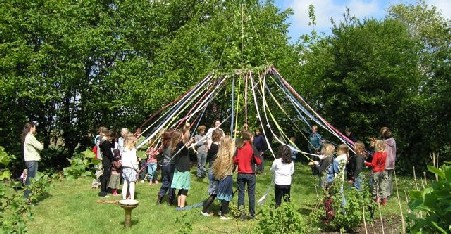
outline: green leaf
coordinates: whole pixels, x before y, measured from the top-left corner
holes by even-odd
[[[445,178],[445,173],[440,169],[433,166],[428,165],[428,167],[427,165],[429,171],[433,173],[438,175],[441,178]]]
[[[9,170],[4,170],[0,172],[0,181],[2,181],[6,179],[7,179],[9,180],[11,176],[11,174]]]

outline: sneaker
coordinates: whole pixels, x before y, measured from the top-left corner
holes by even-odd
[[[220,220],[229,220],[232,218],[225,216],[220,216]]]
[[[144,183],[146,181],[142,180],[141,179],[141,183]]]
[[[218,211],[218,216],[222,216],[222,212],[220,211]]]
[[[205,212],[201,211],[201,214],[206,217],[209,217],[211,215],[207,212]]]

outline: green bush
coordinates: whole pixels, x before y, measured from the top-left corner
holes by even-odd
[[[421,191],[416,190],[410,191],[410,197],[409,208],[413,211],[408,216],[408,230],[412,233],[451,233],[451,162],[446,162],[440,169],[432,166],[428,166],[428,170],[439,177],[438,181],[435,181]]]
[[[338,175],[329,189],[330,190],[324,190],[324,199],[316,206],[320,208],[315,210],[309,215],[309,224],[322,228],[329,231],[353,231],[363,223],[364,214],[366,221],[372,221],[372,216],[371,212],[375,209],[375,203],[372,198],[369,186],[362,172],[360,176],[362,180],[361,186],[361,190],[358,190],[339,179],[341,175]],[[326,212],[324,202],[327,199],[332,199],[332,204],[333,216],[329,221],[326,217]],[[343,186],[343,192],[340,191]]]
[[[69,158],[70,166],[63,169],[64,176],[69,179],[76,179],[80,177],[89,176],[93,176],[95,172],[95,166],[100,163],[100,160],[95,159],[95,154],[91,151],[88,149],[83,152],[75,154],[70,160]]]
[[[51,186],[52,176],[42,173],[38,173],[36,177],[31,180],[31,184],[27,187],[31,192],[28,199],[24,198],[22,191],[15,191],[14,188],[15,182],[11,181],[8,183],[0,183],[0,222],[2,233],[24,233],[27,231],[26,226],[27,221],[32,217],[31,204],[36,204],[40,201],[48,196]]]
[[[11,176],[11,173],[8,167],[11,161],[16,158],[14,155],[11,155],[6,152],[5,151],[4,147],[0,146],[0,181],[7,180],[9,180]]]
[[[369,188],[365,185],[366,183],[362,182],[362,188],[360,191],[352,187],[348,186],[344,186],[344,193],[337,192],[332,196],[333,200],[332,204],[335,212],[335,215],[330,224],[334,230],[340,230],[353,231],[362,224],[364,214],[366,221],[371,220],[371,215],[370,210],[374,210],[375,204],[372,198]],[[343,196],[346,201],[344,205],[342,204]]]
[[[273,206],[266,206],[262,208],[261,214],[258,218],[258,222],[255,231],[256,233],[269,234],[273,234],[281,233],[279,234],[296,233],[305,233],[309,232],[306,228],[307,226],[305,221],[299,211],[294,207],[293,203],[284,202],[280,207],[276,208]]]

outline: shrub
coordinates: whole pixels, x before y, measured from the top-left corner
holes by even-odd
[[[362,180],[361,186],[361,190],[358,190],[353,187],[347,185],[344,181],[340,180],[340,176],[336,177],[332,185],[328,191],[324,190],[324,200],[318,205],[320,208],[312,212],[309,216],[309,224],[315,225],[318,227],[325,225],[325,230],[336,231],[353,231],[362,224],[364,214],[367,221],[372,221],[372,212],[375,207],[375,203],[372,198],[370,190],[365,179],[363,172],[360,176]],[[327,200],[331,201],[332,212],[326,217],[325,201]]]
[[[258,222],[255,231],[256,233],[269,234],[278,233],[282,234],[291,233],[307,233],[306,227],[307,227],[306,223],[302,216],[294,207],[293,203],[284,202],[280,207],[276,208],[273,206],[266,206],[262,208],[261,215],[258,219]]]
[[[16,158],[14,155],[11,155],[5,152],[4,147],[0,146],[0,181],[7,180],[9,180],[11,176],[11,173],[8,167],[11,161],[12,160]]]
[[[439,177],[438,181],[433,182],[421,191],[416,190],[410,191],[410,197],[409,208],[413,211],[408,216],[408,228],[411,233],[451,233],[451,226],[450,222],[451,218],[451,207],[450,203],[451,199],[451,162],[447,162],[440,168],[436,168],[432,166],[428,166],[428,170]]]
[[[371,196],[370,189],[363,185],[360,191],[352,187],[344,187],[344,193],[336,193],[332,196],[333,198],[332,206],[335,211],[335,215],[330,224],[334,229],[344,231],[342,230],[353,231],[362,224],[364,214],[366,220],[371,220],[372,216],[370,211],[374,210],[375,204]],[[343,197],[345,201],[343,205]],[[365,208],[365,214],[363,213]]]
[[[63,169],[64,176],[69,179],[76,179],[80,177],[89,176],[93,176],[93,175],[95,171],[95,166],[100,163],[100,160],[95,159],[95,154],[91,151],[88,149],[83,152],[75,154],[70,160],[69,158],[70,166]]]
[[[27,188],[31,190],[29,199],[24,199],[22,192],[14,191],[13,186],[15,184],[14,180],[8,183],[0,183],[0,222],[2,233],[23,233],[27,231],[26,226],[28,219],[32,217],[31,204],[36,204],[43,199],[48,196],[48,190],[49,192],[52,177],[46,174],[38,173],[35,179],[31,179],[31,185]]]

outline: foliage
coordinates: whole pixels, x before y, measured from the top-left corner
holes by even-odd
[[[369,186],[367,181],[361,173],[360,176],[362,177],[361,190],[358,190],[348,185],[337,177],[334,181],[329,190],[324,190],[324,198],[322,202],[319,206],[320,208],[312,212],[309,216],[309,223],[327,230],[338,231],[353,231],[358,227],[362,225],[364,215],[367,222],[372,220],[373,212],[376,206],[372,198]],[[333,218],[329,220],[325,217],[326,211],[324,203],[326,199],[332,199]]]
[[[439,176],[439,180],[433,182],[421,191],[413,190],[410,193],[410,197],[409,208],[413,211],[408,216],[410,223],[409,229],[411,233],[449,233],[451,230],[451,226],[450,222],[451,218],[451,207],[450,203],[451,197],[451,162],[448,162],[439,168],[428,166],[429,171]]]
[[[360,191],[352,187],[348,187],[344,190],[344,194],[336,193],[333,197],[333,209],[336,211],[334,219],[332,220],[330,224],[334,229],[339,230],[347,230],[349,231],[354,230],[362,224],[364,215],[367,221],[372,220],[372,211],[374,210],[375,206],[374,202],[371,196],[370,189],[366,186],[362,186],[362,190]],[[344,198],[346,202],[344,206],[342,204],[342,199]]]
[[[264,234],[277,233],[281,234],[286,233],[308,233],[308,230],[306,221],[295,207],[293,202],[284,202],[277,209],[273,205],[262,207],[261,215],[258,219],[258,221],[255,232]]]
[[[23,194],[20,190],[18,191],[12,189],[15,185],[15,182],[7,183],[0,183],[0,222],[3,233],[22,233],[27,232],[27,222],[32,218],[33,214],[31,207],[32,204],[36,204],[40,201],[49,196],[49,191],[51,187],[52,176],[47,174],[38,173],[36,177],[31,180],[30,186],[23,188],[31,191],[30,195],[28,199],[24,199]]]
[[[451,92],[450,77],[451,65],[449,62],[451,58],[451,22],[442,15],[435,7],[426,5],[425,1],[418,0],[416,4],[404,5],[393,5],[389,10],[388,18],[397,20],[406,26],[409,34],[413,40],[417,41],[419,46],[417,72],[419,75],[419,81],[417,86],[412,94],[404,105],[400,106],[399,113],[402,117],[397,124],[402,131],[398,132],[402,140],[401,144],[407,145],[404,155],[409,155],[408,160],[400,159],[402,164],[409,170],[414,166],[419,164],[424,166],[424,170],[426,170],[426,165],[430,164],[430,159],[424,156],[434,152],[441,155],[441,162],[451,159],[450,147],[451,137],[450,130],[451,116],[447,107],[451,105],[451,98],[448,94]],[[423,144],[415,144],[421,142]]]
[[[388,126],[392,131],[397,142],[399,161],[398,172],[411,172],[411,166],[424,167],[431,161],[428,156],[431,152],[440,153],[442,161],[449,160],[449,132],[450,115],[446,107],[450,105],[449,89],[450,53],[450,21],[443,18],[435,8],[426,5],[424,1],[420,0],[414,5],[393,5],[389,10],[388,15],[384,20],[354,18],[348,10],[339,22],[334,22],[331,35],[319,37],[313,29],[312,36],[305,36],[298,46],[303,81],[290,80],[296,89],[303,90],[307,99],[322,116],[339,129],[350,127],[359,140],[365,141],[370,137],[378,137],[380,127]],[[309,15],[314,25],[315,15],[309,11]]]
[[[263,3],[256,0],[248,0],[243,2],[214,0],[206,2],[194,0],[150,1],[146,0],[128,1],[102,1],[98,0],[76,1],[44,1],[36,0],[21,2],[6,0],[0,7],[2,18],[0,22],[0,61],[2,78],[0,82],[0,109],[2,109],[0,121],[0,138],[7,150],[19,156],[20,148],[18,136],[25,121],[34,120],[39,122],[38,132],[46,148],[53,144],[65,146],[66,157],[71,157],[79,144],[83,149],[92,145],[91,134],[101,125],[116,129],[123,127],[134,129],[149,115],[190,87],[214,69],[232,69],[269,63],[274,63],[284,71],[295,66],[297,62],[296,53],[288,43],[288,25],[285,21],[291,11],[280,12],[271,1]],[[241,33],[242,18],[245,28],[243,38]],[[240,6],[244,6],[243,16]]]
[[[71,165],[63,169],[64,176],[68,179],[76,179],[80,177],[88,176],[92,176],[95,172],[95,166],[99,164],[100,160],[96,159],[94,153],[88,149],[85,150],[85,151],[74,155],[71,159],[68,159]]]
[[[13,155],[6,153],[4,147],[0,146],[0,181],[7,180],[9,180],[11,176],[11,173],[8,167],[11,161],[15,159],[16,157]]]
[[[66,148],[61,153],[53,151],[45,159],[50,167],[72,157],[77,147],[83,150],[93,144],[91,137],[97,127],[104,125],[113,129],[124,127],[134,129],[151,113],[168,103],[212,71],[230,72],[238,68],[258,67],[264,64],[274,64],[296,90],[304,96],[314,109],[337,128],[351,127],[360,140],[377,135],[377,130],[386,125],[392,128],[398,143],[399,153],[410,157],[400,157],[400,165],[410,170],[410,161],[427,166],[428,157],[423,157],[431,152],[443,153],[442,160],[450,157],[450,115],[447,107],[451,105],[449,78],[450,70],[450,23],[434,8],[430,8],[421,0],[415,5],[393,5],[384,20],[357,19],[347,12],[342,21],[334,24],[331,36],[319,35],[315,30],[316,19],[312,5],[308,12],[313,30],[312,35],[304,35],[296,45],[289,44],[287,19],[294,12],[290,10],[280,11],[272,1],[247,0],[243,1],[214,0],[210,1],[186,0],[151,1],[146,0],[126,1],[106,1],[96,0],[76,1],[34,0],[26,1],[4,0],[0,6],[0,74],[0,141],[8,153],[20,156],[22,150],[19,135],[25,121],[34,120],[40,122],[37,137],[43,142],[46,149],[53,146]],[[13,174],[18,174],[22,165],[18,159],[9,166]],[[224,112],[229,108],[229,98],[221,98],[217,103]],[[295,134],[288,120],[281,125],[291,135]],[[209,123],[215,117],[206,113],[204,123]],[[251,119],[251,125],[258,124],[256,119]],[[291,115],[295,110],[287,110]],[[282,113],[274,111],[275,116]]]

